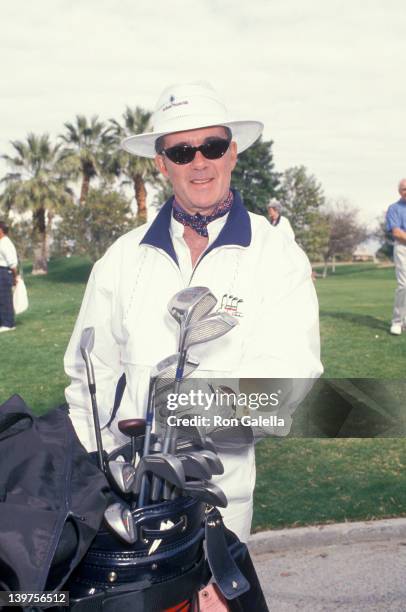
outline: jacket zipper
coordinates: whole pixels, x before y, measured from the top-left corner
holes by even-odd
[[[149,245],[143,245],[155,250],[164,256],[171,264],[176,270],[179,276],[181,282],[181,286],[184,287],[183,278],[179,267],[169,255],[166,251],[155,246]],[[198,259],[193,269],[188,284],[185,286],[190,287],[195,273],[201,262],[205,257],[205,252],[203,252]],[[211,250],[206,256],[206,258],[210,257],[214,253],[220,248],[228,248],[229,246],[233,248],[244,248],[237,245],[224,245],[221,247],[217,247]]]
[[[198,259],[193,269],[189,282],[188,286],[190,287],[195,273],[202,260],[206,257],[206,260],[214,253],[221,248],[225,249],[230,247],[233,248],[244,248],[237,245],[224,245],[220,247],[216,247],[213,249],[205,256],[205,252],[202,253]]]

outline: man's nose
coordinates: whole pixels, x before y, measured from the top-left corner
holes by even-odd
[[[192,161],[192,166],[195,168],[200,169],[206,167],[207,163],[207,160],[201,152],[202,151],[196,151],[195,157]]]

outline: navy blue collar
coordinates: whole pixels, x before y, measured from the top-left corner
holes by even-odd
[[[227,245],[235,245],[244,247],[248,247],[251,242],[251,223],[249,215],[243,204],[242,199],[238,191],[232,189],[234,198],[232,207],[228,215],[226,222],[217,238],[207,250],[205,255],[215,248]],[[164,250],[175,262],[178,266],[178,262],[170,234],[170,228],[172,212],[173,195],[163,206],[146,233],[140,244],[150,245]]]

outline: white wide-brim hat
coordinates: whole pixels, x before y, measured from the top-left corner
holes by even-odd
[[[144,157],[152,158],[156,156],[155,143],[159,137],[172,133],[219,125],[228,127],[232,133],[232,140],[237,143],[237,152],[240,153],[245,150],[257,140],[263,129],[263,123],[256,121],[232,120],[229,115],[227,109],[209,83],[202,82],[171,85],[163,91],[156,105],[152,118],[153,131],[125,138],[121,143],[121,148],[130,153]]]

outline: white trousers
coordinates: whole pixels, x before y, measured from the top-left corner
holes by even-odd
[[[395,294],[395,298],[392,321],[393,324],[406,324],[406,245],[398,243],[396,243],[394,247],[394,259],[397,282],[397,288]]]
[[[242,542],[247,542],[250,534],[253,511],[253,493],[255,485],[255,453],[254,446],[241,447],[238,453],[225,453],[219,452],[219,456],[224,466],[224,474],[219,476],[214,476],[211,480],[220,486],[226,495],[228,502],[228,506],[220,509],[226,527],[235,533]]]

